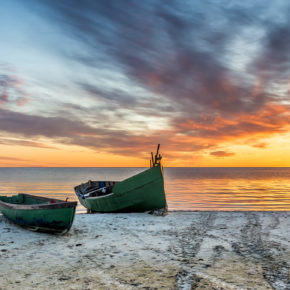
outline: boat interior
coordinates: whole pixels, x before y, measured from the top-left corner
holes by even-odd
[[[42,197],[32,196],[28,194],[17,194],[19,195],[7,196],[0,196],[0,201],[12,204],[23,204],[27,205],[40,204],[49,204],[53,202],[54,203],[61,202],[58,200],[56,200]]]
[[[111,194],[114,186],[117,182],[113,181],[92,181],[90,180],[86,183],[82,184],[75,187],[75,191],[77,194],[83,198],[94,197],[102,196],[106,195]]]

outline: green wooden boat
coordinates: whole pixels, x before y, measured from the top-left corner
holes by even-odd
[[[25,194],[20,194],[13,196],[0,196],[0,210],[4,216],[8,219],[21,226],[27,227],[34,230],[56,233],[63,233],[68,231],[71,227],[74,219],[77,202],[71,202]]]
[[[81,204],[90,212],[141,212],[162,209],[167,210],[167,206],[164,188],[163,168],[161,164],[161,155],[158,154],[159,148],[158,144],[157,152],[154,159],[152,152],[152,157],[149,169],[145,171],[119,182],[111,181],[89,181],[74,188]]]

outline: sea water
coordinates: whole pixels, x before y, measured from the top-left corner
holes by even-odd
[[[199,210],[203,211],[214,210],[239,210],[243,211],[252,210],[259,211],[290,210],[290,168],[206,168],[165,168],[164,175],[165,185],[165,189],[169,210],[181,210],[192,211]],[[70,202],[77,200],[73,187],[88,180],[111,181],[119,181],[145,170],[144,168],[46,168],[0,168],[0,195],[23,193],[27,193],[55,198],[64,199],[68,197]],[[76,212],[85,212],[85,209],[79,204]]]

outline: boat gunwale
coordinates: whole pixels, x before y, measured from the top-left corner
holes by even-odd
[[[89,181],[88,181],[75,186],[74,189],[75,193],[79,199],[83,197],[81,196],[84,195],[81,191],[80,189],[83,185],[84,186],[89,183]],[[115,182],[115,186],[117,183],[121,183],[127,180],[137,176],[141,173],[143,173],[153,168],[151,167],[152,168],[147,168],[147,169],[141,172],[129,177],[124,179],[125,180],[117,181],[102,181],[105,182]],[[87,197],[84,199],[82,200],[89,199],[102,198],[115,194],[116,196],[120,196],[123,194],[119,194],[113,191],[111,191],[113,192],[106,195],[104,195],[93,197]],[[134,188],[126,192],[134,191],[132,190],[138,189],[148,184],[152,183],[156,180],[158,179],[157,177],[156,179],[145,184],[143,184]],[[90,182],[96,183],[101,182],[97,180],[95,180]],[[159,163],[158,165],[161,169],[162,171],[162,168]],[[114,191],[114,187],[113,186],[113,189]]]
[[[71,202],[66,202],[62,200],[58,199],[47,198],[45,197],[36,196],[28,194],[19,193],[18,195],[21,194],[28,197],[43,201],[54,201],[57,203],[52,203],[46,204],[48,203],[38,204],[15,204],[7,202],[1,201],[0,199],[0,206],[2,206],[8,209],[21,210],[35,210],[40,209],[38,210],[47,209],[57,209],[72,208],[77,206],[77,201]]]
[[[114,195],[116,193],[113,192],[106,195],[104,195],[93,197],[87,197],[84,199],[82,200],[91,199],[95,199],[104,198],[108,196]]]
[[[81,193],[77,190],[75,190],[75,192],[79,200],[80,200],[80,197],[83,201],[84,200],[90,199],[88,200],[104,198],[112,195],[116,195],[116,196],[120,197],[125,194],[121,193],[120,195],[120,193],[112,192],[111,193],[99,196],[95,196],[82,198]],[[156,179],[154,180],[136,187],[133,189],[126,191],[126,193],[129,193],[137,189],[139,189],[149,184],[154,183],[155,180],[158,180]],[[94,181],[92,182],[96,182],[98,181]]]
[[[105,180],[89,180],[89,181],[81,183],[81,184],[74,186],[74,190],[79,190],[80,187],[81,189],[81,187],[86,185],[90,183],[88,182],[95,183],[100,183],[98,182],[108,183],[112,182],[116,184],[117,183],[121,182],[124,180],[119,181]],[[100,186],[99,188],[101,188]]]

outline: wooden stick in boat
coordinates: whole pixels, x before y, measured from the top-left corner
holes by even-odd
[[[158,144],[156,154],[155,156],[157,157],[159,152],[160,144]]]
[[[154,161],[155,165],[159,164],[157,163],[159,159],[158,156],[160,145],[161,144],[158,144],[157,149],[155,156],[155,160]],[[160,154],[159,155],[160,157]]]
[[[155,167],[154,157],[153,156],[153,152],[151,152],[152,163],[152,167]]]

